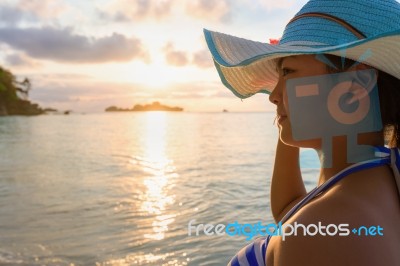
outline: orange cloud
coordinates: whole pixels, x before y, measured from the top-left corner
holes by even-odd
[[[296,4],[296,1],[290,0],[278,0],[280,1],[272,0],[240,0],[244,2],[242,3],[250,7],[253,7],[258,6],[256,7],[261,7],[267,10],[280,9],[286,9],[291,7]],[[302,0],[303,2],[305,1],[303,0]]]
[[[105,18],[109,18],[115,21],[137,21],[147,19],[153,19],[160,20],[170,15],[173,5],[175,0],[138,0],[134,1],[128,0],[114,0],[110,5],[99,11],[101,17]]]
[[[133,1],[129,0],[114,0],[112,3],[99,9],[98,13],[102,19],[110,19],[117,22],[125,22],[132,21],[136,22],[144,20],[163,20],[170,19],[177,16],[183,15],[203,20],[222,21],[226,21],[230,19],[232,6],[233,6],[235,1],[221,0],[193,0],[182,2],[184,1],[172,0],[137,0]]]
[[[37,68],[41,66],[41,64],[35,61],[23,54],[19,53],[10,53],[12,54],[7,54],[5,57],[5,63],[7,67],[18,68]]]
[[[192,16],[197,18],[218,21],[225,21],[229,19],[231,10],[229,4],[227,0],[193,0],[188,2],[186,6],[186,12]]]
[[[213,61],[213,60],[209,51],[207,50],[202,50],[195,53],[194,52],[193,59],[193,64],[201,68],[208,68],[214,66]]]
[[[165,54],[165,58],[166,58],[168,64],[179,67],[187,65],[189,62],[188,54],[186,52],[175,50],[175,49],[171,43],[168,43],[164,48],[163,50]]]
[[[68,10],[68,6],[62,1],[46,0],[20,0],[17,6],[20,10],[34,14],[39,17],[43,19],[50,19],[57,18],[61,15],[60,14]]]

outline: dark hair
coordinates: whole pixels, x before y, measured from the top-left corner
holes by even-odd
[[[395,147],[400,148],[400,127],[399,129],[400,121],[400,80],[397,78],[390,75],[385,72],[378,70],[378,79],[377,81],[380,105],[381,117],[384,128],[383,134],[384,132],[385,143],[390,147]],[[337,69],[334,69],[328,66],[328,71],[332,72],[345,71],[354,65],[355,61],[347,58],[342,62],[342,58],[338,56],[327,54],[324,55],[334,64]]]

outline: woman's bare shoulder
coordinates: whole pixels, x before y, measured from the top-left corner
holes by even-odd
[[[392,172],[388,166],[382,166],[363,171],[353,173],[336,184],[322,195],[316,198],[303,208],[299,214],[304,218],[313,220],[316,217],[321,217],[331,221],[347,221],[355,223],[376,222],[383,222],[389,218],[393,219],[397,215],[400,219],[400,196]]]
[[[286,223],[292,225],[285,229],[288,234],[297,225],[297,236],[293,234],[284,238],[277,237],[274,241],[274,261],[279,261],[278,265],[400,265],[400,256],[396,250],[400,244],[400,209],[397,191],[390,180],[390,172],[384,169],[375,170],[349,176],[346,180],[353,179],[345,182],[339,183],[326,193],[317,198],[304,207]],[[303,233],[305,227],[307,234]],[[362,185],[356,184],[363,181]],[[382,180],[373,180],[379,178]]]
[[[392,232],[396,231],[399,238],[400,238],[400,204],[400,198],[393,175],[389,167],[384,166],[371,169],[369,171],[357,172],[347,177],[338,183],[325,193],[311,202],[302,209],[295,218],[310,223],[317,219],[331,223],[346,223],[353,228],[364,226],[381,226]]]

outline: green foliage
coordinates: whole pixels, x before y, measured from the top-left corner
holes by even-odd
[[[16,100],[18,99],[17,94],[17,89],[15,85],[15,80],[16,80],[13,74],[7,70],[4,69],[0,67],[0,99],[4,101],[9,100]]]
[[[0,93],[3,92],[5,92],[7,89],[3,83],[0,83]]]
[[[43,113],[43,110],[36,104],[32,104],[27,100],[29,91],[31,89],[31,85],[30,81],[26,77],[22,82],[18,81],[14,75],[9,71],[5,69],[0,66],[0,115],[14,115],[12,114],[21,115],[34,115]]]

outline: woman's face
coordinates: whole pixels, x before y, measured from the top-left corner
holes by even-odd
[[[315,55],[300,55],[287,57],[280,60],[277,65],[277,69],[279,74],[279,80],[274,90],[270,95],[269,100],[277,106],[277,121],[280,133],[280,138],[285,144],[294,146],[316,148],[320,148],[320,140],[297,141],[293,139],[292,132],[290,115],[288,103],[288,98],[286,90],[286,81],[290,79],[308,77],[323,75],[328,73],[326,65],[322,62],[316,59]]]

